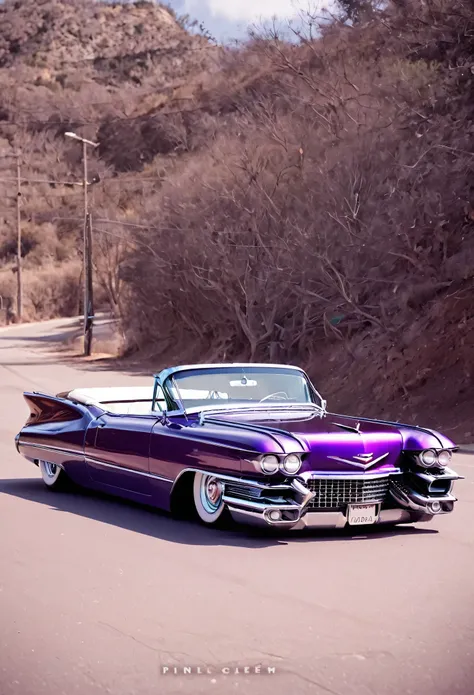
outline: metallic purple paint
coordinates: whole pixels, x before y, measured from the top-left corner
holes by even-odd
[[[378,522],[427,520],[435,514],[430,506],[435,499],[440,501],[440,512],[452,511],[455,499],[451,494],[452,481],[459,477],[452,471],[422,471],[414,461],[413,454],[425,449],[456,448],[451,441],[437,432],[401,424],[333,414],[311,407],[283,405],[276,409],[264,404],[249,410],[218,409],[205,415],[179,412],[114,415],[98,404],[85,405],[66,398],[24,393],[32,414],[16,439],[19,452],[31,461],[46,460],[62,467],[73,481],[81,485],[170,510],[172,495],[183,475],[198,471],[214,475],[224,485],[224,502],[237,519],[266,525],[273,523],[296,528],[302,525],[338,526],[345,525],[351,500],[343,495],[358,494],[351,502],[371,501],[371,481],[375,480],[386,496],[376,500]],[[299,454],[303,460],[297,476],[289,476],[282,471],[272,476],[263,474],[258,460],[268,453],[277,454],[282,462],[286,454]],[[324,508],[308,507],[315,495],[308,480],[326,478]],[[280,521],[271,521],[269,514],[272,510],[281,513]]]

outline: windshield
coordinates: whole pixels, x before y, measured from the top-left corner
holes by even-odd
[[[244,405],[261,403],[274,404],[282,404],[291,403],[320,405],[319,399],[316,400],[306,377],[298,370],[290,368],[255,367],[218,367],[212,368],[188,370],[174,374],[167,386],[173,400],[181,402],[185,409],[206,406]]]

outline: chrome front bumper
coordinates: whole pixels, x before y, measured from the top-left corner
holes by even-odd
[[[272,522],[260,512],[228,506],[234,521],[243,524],[268,528],[272,526],[294,530],[302,530],[306,528],[319,529],[343,529],[347,524],[347,515],[341,511],[331,511],[307,512],[299,517],[296,522]],[[433,519],[434,515],[416,513],[401,509],[381,509],[375,525],[402,523],[427,522]]]
[[[281,491],[285,487],[291,498],[275,500],[265,499],[242,499],[226,492],[224,494],[224,500],[234,520],[240,523],[264,527],[278,527],[286,529],[299,530],[306,528],[339,529],[347,526],[348,520],[345,510],[325,509],[313,509],[310,504],[315,495],[306,485],[306,480],[294,479],[290,484],[278,486]],[[397,475],[390,486],[390,497],[397,508],[384,508],[383,504],[378,504],[378,515],[375,525],[422,522],[431,521],[434,516],[449,513],[453,510],[456,499],[451,493],[453,481],[461,477],[448,468],[445,479],[449,482],[449,490],[444,494],[432,494],[424,495],[396,482]],[[440,505],[435,512],[431,506],[435,500]],[[315,477],[326,478],[328,474],[319,476],[309,476],[314,479]],[[257,483],[257,487],[267,487]],[[360,480],[366,476],[357,476]],[[422,474],[425,479],[426,474]]]

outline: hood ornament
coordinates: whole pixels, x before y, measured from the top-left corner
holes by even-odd
[[[354,426],[347,425],[339,423],[332,423],[336,426],[340,428],[354,432],[362,436],[360,430],[360,422],[356,422],[358,423]]]
[[[386,458],[390,454],[388,452],[373,460],[373,454],[369,453],[356,455],[351,459],[346,459],[341,457],[333,456],[329,456],[328,458],[336,461],[341,463],[345,463],[365,470],[372,467]]]

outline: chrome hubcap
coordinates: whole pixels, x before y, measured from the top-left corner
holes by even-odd
[[[47,476],[51,478],[55,477],[55,476],[57,472],[57,467],[54,463],[44,462],[44,469]]]
[[[223,490],[224,492],[222,483],[213,477],[208,477],[203,479],[201,487],[201,498],[203,505],[208,512],[214,512],[218,510],[222,502]]]
[[[214,504],[218,503],[219,500],[222,494],[221,488],[218,482],[212,479],[208,484],[207,489],[207,493],[210,501]]]

